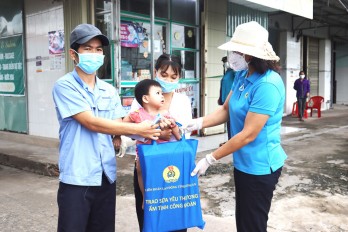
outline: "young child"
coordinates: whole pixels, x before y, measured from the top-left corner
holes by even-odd
[[[135,87],[134,91],[136,100],[142,106],[137,110],[130,113],[122,120],[125,122],[130,122],[139,123],[143,121],[147,120],[151,121],[155,123],[154,120],[160,115],[162,120],[165,120],[166,122],[172,130],[172,133],[177,141],[181,139],[179,128],[176,124],[174,119],[169,115],[168,111],[161,109],[164,104],[164,98],[161,86],[156,80],[146,79],[139,82]],[[138,180],[141,191],[144,199],[144,187],[141,170],[140,162],[138,161],[138,157],[136,157],[136,167],[138,175]],[[162,143],[167,141],[158,139],[157,142]],[[149,139],[146,143],[152,143]],[[144,142],[137,141],[137,144]],[[142,206],[144,208],[144,200]]]

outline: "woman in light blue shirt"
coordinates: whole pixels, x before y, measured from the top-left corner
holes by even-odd
[[[281,78],[277,72],[279,67],[277,61],[279,60],[268,41],[268,31],[256,22],[249,22],[238,26],[230,41],[218,47],[228,51],[228,61],[233,69],[237,71],[233,85],[225,103],[214,112],[204,117],[196,119],[188,126],[188,131],[217,125],[226,122],[229,117],[231,123],[230,130],[232,138],[222,146],[199,161],[191,175],[202,175],[210,165],[233,152],[234,177],[235,181],[236,219],[237,231],[267,231],[267,221],[274,190],[279,178],[284,162],[287,157],[281,145],[280,131],[285,98],[285,89]]]

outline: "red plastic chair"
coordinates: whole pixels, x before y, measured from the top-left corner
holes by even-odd
[[[297,101],[293,103],[292,116],[295,117],[299,117],[298,112],[298,103]],[[307,108],[306,110],[305,108],[303,117],[305,118],[309,117],[307,115]]]
[[[309,99],[309,100],[306,104],[306,110],[309,109],[310,109],[310,115],[312,118],[313,109],[316,109],[318,114],[318,118],[322,117],[321,116],[321,105],[324,101],[324,98],[320,96],[314,96]]]

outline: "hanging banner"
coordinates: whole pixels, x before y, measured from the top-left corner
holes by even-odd
[[[14,36],[5,38],[0,38],[0,95],[24,95],[24,83],[23,60],[23,49],[22,43],[23,39],[22,34],[18,36]]]

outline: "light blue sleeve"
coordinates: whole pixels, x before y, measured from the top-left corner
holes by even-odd
[[[266,82],[261,82],[256,88],[255,87],[251,94],[251,102],[249,110],[251,112],[273,116],[277,109],[279,105],[281,99],[281,95],[279,90],[275,84]]]
[[[54,87],[53,90],[53,97],[55,104],[62,119],[67,118],[82,112],[91,110],[91,107],[80,92],[72,86],[68,85],[64,82],[57,82]]]

